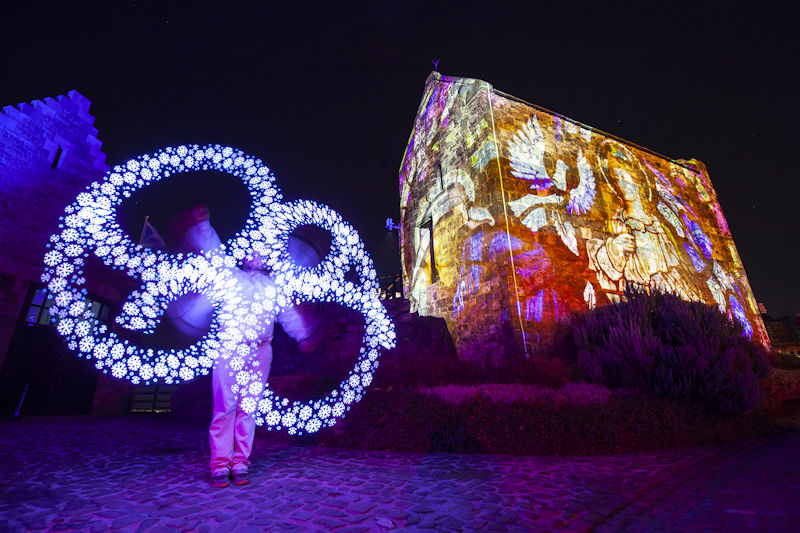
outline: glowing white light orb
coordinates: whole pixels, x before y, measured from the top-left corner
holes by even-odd
[[[260,160],[232,148],[215,145],[181,145],[138,157],[111,169],[101,182],[92,183],[65,210],[58,233],[51,237],[44,258],[43,282],[48,283],[50,313],[69,348],[94,361],[98,369],[135,384],[153,382],[177,383],[207,374],[212,365],[223,362],[236,371],[236,383],[232,388],[243,408],[270,429],[285,429],[290,435],[318,431],[323,425],[332,426],[367,389],[377,366],[378,348],[389,349],[395,345],[394,327],[379,299],[376,273],[356,231],[331,209],[306,200],[283,204],[272,173]],[[220,171],[240,178],[251,195],[250,213],[242,229],[218,249],[196,254],[170,254],[133,243],[116,221],[116,209],[138,189],[176,174],[206,170]],[[273,393],[253,359],[255,343],[283,309],[304,301],[334,302],[360,312],[366,321],[360,356],[346,378],[324,398],[294,403]],[[90,252],[106,265],[142,282],[138,289],[130,293],[115,322],[123,327],[149,334],[155,330],[170,302],[187,293],[203,294],[214,307],[213,321],[206,335],[189,347],[161,351],[142,347],[120,337],[93,316],[85,285],[84,263]],[[301,225],[315,225],[332,233],[330,253],[315,267],[298,266],[288,253],[289,234]],[[238,267],[258,254],[274,277],[245,275]],[[358,282],[344,279],[349,271],[355,272]]]

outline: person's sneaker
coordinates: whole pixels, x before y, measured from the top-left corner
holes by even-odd
[[[246,469],[233,470],[233,484],[238,485],[244,485],[249,484],[250,481],[248,469],[244,468]]]
[[[227,487],[230,483],[230,471],[226,469],[222,469],[211,473],[211,486],[217,488],[222,488]]]

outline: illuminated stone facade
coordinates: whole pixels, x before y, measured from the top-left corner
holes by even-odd
[[[675,161],[497,91],[481,80],[448,77],[434,72],[429,76],[400,171],[401,243],[404,289],[414,311],[446,319],[462,359],[492,361],[518,352],[532,353],[570,316],[620,299],[627,283],[647,287],[658,286],[689,299],[715,304],[761,342],[768,342],[755,300],[704,165],[695,160]]]
[[[66,95],[3,107],[0,116],[0,226],[0,367],[30,287],[39,283],[42,270],[42,259],[49,236],[58,228],[58,217],[76,194],[92,181],[101,177],[108,169],[93,117],[89,112],[90,101],[74,89]],[[119,298],[118,294],[103,292],[110,285],[100,284],[93,291],[110,299]]]

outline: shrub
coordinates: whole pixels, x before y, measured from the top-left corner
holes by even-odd
[[[574,383],[566,383],[559,391],[562,403],[581,406],[602,405],[607,404],[611,396],[611,391],[604,386],[595,384],[585,383]]]
[[[374,450],[470,453],[495,453],[521,455],[562,455],[612,453],[718,443],[776,430],[776,425],[759,411],[736,417],[713,415],[700,406],[659,397],[652,393],[619,390],[612,393],[605,404],[581,405],[574,404],[560,405],[553,402],[531,404],[525,401],[495,402],[483,396],[473,397],[456,404],[449,403],[437,396],[406,390],[393,389],[389,391],[372,391],[336,426],[306,437],[308,443],[326,446]],[[280,434],[270,438],[287,438]]]
[[[611,391],[603,385],[584,383],[567,383],[559,389],[550,388],[534,385],[508,384],[490,384],[470,386],[452,385],[419,389],[424,394],[437,396],[449,404],[461,404],[477,398],[483,398],[495,403],[512,403],[518,401],[531,405],[551,404],[560,405],[578,405],[582,406],[606,404],[611,395]]]
[[[520,356],[511,358],[495,363],[484,363],[459,360],[455,358],[435,357],[412,359],[382,361],[375,377],[375,386],[381,388],[392,386],[421,387],[452,385],[477,385],[489,383],[516,384],[535,384],[547,387],[559,388],[569,381],[573,370],[567,362],[559,358],[538,356],[527,358]]]
[[[696,302],[687,302],[672,294],[627,291],[627,302],[600,308],[584,316],[575,326],[574,336],[578,354],[577,368],[589,379],[616,388],[622,387],[643,390],[651,388],[663,396],[684,399],[704,404],[710,411],[726,414],[741,413],[758,405],[764,397],[758,381],[767,375],[769,367],[764,348],[745,337],[741,327],[723,315],[714,307]]]
[[[578,368],[588,379],[604,383],[613,388],[638,388],[646,381],[652,370],[654,355],[658,342],[647,318],[647,299],[633,293],[626,303],[601,307],[583,317],[574,327],[574,335],[578,356]]]

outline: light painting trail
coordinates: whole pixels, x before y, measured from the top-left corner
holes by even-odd
[[[225,364],[237,374],[234,389],[244,410],[255,415],[257,424],[292,434],[312,433],[344,416],[352,403],[360,400],[371,382],[381,350],[395,346],[395,329],[378,298],[378,285],[373,265],[356,231],[331,209],[306,200],[283,204],[272,173],[260,160],[229,147],[188,145],[165,148],[154,154],[140,156],[114,168],[99,182],[93,183],[67,207],[57,234],[50,237],[42,281],[48,285],[50,311],[59,333],[79,356],[94,360],[95,368],[136,384],[153,382],[180,383],[208,373],[213,364]],[[214,169],[241,178],[251,196],[251,210],[243,228],[221,247],[201,254],[172,254],[136,245],[116,222],[116,208],[135,191],[176,174]],[[365,320],[365,331],[358,359],[346,378],[323,398],[300,403],[274,394],[251,357],[265,326],[272,323],[280,310],[304,301],[337,303],[361,313]],[[170,302],[187,293],[202,293],[214,307],[212,324],[205,336],[183,349],[153,350],[123,339],[91,315],[83,269],[90,254],[142,283],[128,298],[115,322],[126,328],[152,334]],[[312,224],[329,231],[333,237],[330,252],[320,263],[310,268],[296,264],[289,255],[288,240],[294,228]],[[263,259],[271,276],[248,276],[238,267],[257,256]],[[358,283],[344,279],[349,271],[355,272]]]

